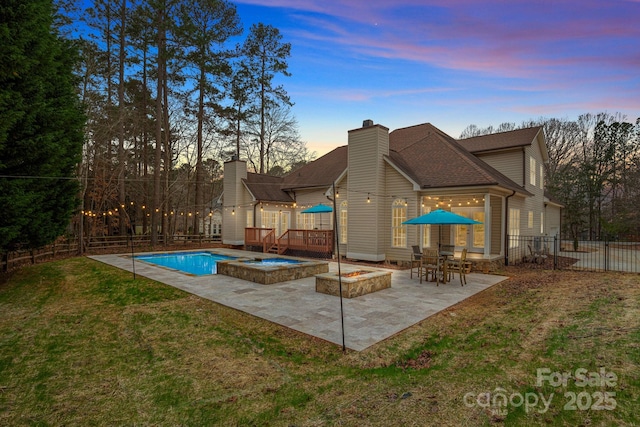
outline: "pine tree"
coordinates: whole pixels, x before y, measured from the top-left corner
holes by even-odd
[[[70,42],[61,38],[53,26],[54,8],[51,0],[5,0],[0,5],[0,106],[0,207],[0,252],[22,247],[37,247],[51,242],[66,230],[73,210],[77,207],[77,182],[74,175],[82,151],[84,118],[75,91],[75,81],[72,70],[77,57]]]
[[[274,87],[273,80],[278,73],[289,77],[287,60],[291,53],[291,43],[282,43],[282,36],[278,29],[270,25],[259,23],[253,25],[242,49],[245,56],[250,72],[256,80],[257,92],[259,96],[257,102],[259,109],[260,128],[258,137],[259,141],[259,173],[265,173],[266,140],[265,142],[266,118],[271,105],[293,105],[283,86]]]

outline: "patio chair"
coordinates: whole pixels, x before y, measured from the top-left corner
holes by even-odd
[[[413,245],[412,247],[413,251],[412,256],[410,263],[410,276],[412,279],[413,275],[413,269],[416,268],[419,278],[421,275],[421,265],[422,253],[420,249],[419,245]]]
[[[530,244],[528,244],[529,254],[528,256],[525,256],[525,262],[529,262],[533,263],[542,264],[544,263],[547,257],[548,256],[544,253],[537,253],[539,252],[533,250]]]
[[[421,262],[421,266],[420,283],[422,283],[422,277],[424,276],[427,282],[429,278],[430,273],[433,281],[434,279],[438,285],[439,282],[438,273],[440,269],[440,258],[437,250],[429,249],[425,249],[422,255]]]
[[[450,274],[454,275],[456,271],[460,274],[459,275],[461,286],[465,286],[463,285],[466,284],[466,275],[467,263],[466,259],[467,255],[467,248],[463,248],[460,259],[455,259],[448,262],[448,270]]]
[[[441,245],[440,246],[440,254],[445,256],[449,256],[453,257],[455,249],[454,245],[447,244],[443,244]]]

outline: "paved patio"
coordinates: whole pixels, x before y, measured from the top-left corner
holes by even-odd
[[[269,285],[263,285],[222,275],[193,276],[136,261],[135,268],[137,274],[183,290],[226,306],[234,308],[293,329],[337,344],[342,346],[339,297],[315,293],[315,277],[301,279]],[[409,270],[385,270],[392,272],[392,288],[351,299],[343,299],[344,314],[345,343],[347,348],[360,351],[401,331],[432,315],[506,279],[506,277],[473,273],[467,275],[467,285],[461,287],[458,278],[447,284],[437,287],[433,282],[420,282],[415,276],[411,280]],[[89,258],[132,272],[132,259],[125,255],[97,255]],[[341,263],[342,273],[361,269],[361,266]],[[248,255],[242,251],[213,249],[217,252],[238,256]],[[337,272],[337,263],[330,261],[330,272]]]

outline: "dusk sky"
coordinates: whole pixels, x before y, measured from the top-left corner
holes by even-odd
[[[347,131],[361,126],[363,118],[393,129],[428,122],[456,138],[468,124],[482,127],[545,117],[576,119],[582,113],[624,113],[631,122],[640,116],[640,0],[557,0],[553,1],[509,0],[234,0],[246,29],[256,21],[280,28],[285,40],[293,45],[289,65],[291,77],[280,79],[295,104],[292,110],[298,120],[301,136],[310,150],[321,155],[347,142]]]

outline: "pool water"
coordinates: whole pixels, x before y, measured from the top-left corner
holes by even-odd
[[[279,266],[286,266],[294,264],[298,264],[301,262],[298,260],[282,258],[266,258],[264,259],[243,261],[248,264],[261,265],[274,267]]]
[[[136,256],[135,259],[153,264],[162,266],[177,270],[188,274],[197,275],[206,275],[217,274],[217,261],[236,259],[233,257],[206,252],[183,252],[181,253],[173,253],[145,255]]]

